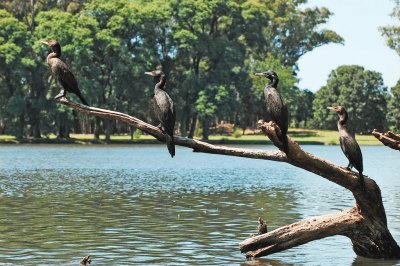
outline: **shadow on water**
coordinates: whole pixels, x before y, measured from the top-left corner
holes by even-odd
[[[286,263],[278,260],[266,259],[260,259],[259,258],[252,260],[248,260],[247,262],[239,264],[241,265],[239,266],[292,266],[295,264]]]

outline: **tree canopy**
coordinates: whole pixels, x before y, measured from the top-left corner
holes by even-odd
[[[123,123],[95,118],[89,118],[56,104],[52,98],[61,87],[51,76],[45,61],[49,49],[40,44],[40,40],[54,38],[62,44],[62,58],[70,67],[77,78],[83,94],[92,105],[134,114],[151,122],[155,119],[152,114],[150,100],[154,85],[153,80],[142,74],[160,65],[168,78],[166,89],[173,99],[177,108],[177,127],[179,134],[193,136],[196,128],[201,127],[204,139],[208,137],[210,126],[220,121],[228,121],[243,129],[250,126],[254,127],[257,120],[263,116],[262,91],[267,80],[253,77],[252,72],[274,69],[280,77],[279,87],[288,106],[291,126],[308,126],[312,111],[311,106],[314,96],[311,92],[297,87],[297,63],[301,56],[319,46],[329,43],[343,43],[343,39],[335,32],[322,28],[332,14],[325,8],[303,8],[305,1],[262,0],[209,1],[203,0],[133,1],[123,0],[111,1],[101,0],[79,1],[74,0],[58,1],[23,2],[14,0],[5,0],[0,3],[0,89],[0,133],[12,134],[18,137],[40,137],[54,133],[61,137],[68,137],[69,133],[94,133],[97,138],[101,134],[126,133],[130,128]],[[371,85],[383,89],[378,77]],[[372,126],[362,125],[359,130],[365,130]],[[360,107],[359,115],[368,108]],[[330,105],[338,99],[334,98]],[[320,123],[320,127],[328,125]]]
[[[391,96],[388,105],[388,111],[389,109],[388,118],[389,126],[394,130],[398,132],[400,131],[400,79],[395,86],[391,90]],[[387,45],[394,50],[400,55],[400,26],[387,26],[380,29],[383,36],[385,36],[387,41]],[[391,16],[399,20],[400,20],[400,1],[395,1],[396,4]]]
[[[316,92],[313,106],[314,112],[313,123],[315,127],[322,128],[335,129],[337,117],[330,114],[326,107],[338,105],[344,106],[348,112],[352,127],[355,132],[366,133],[371,132],[375,128],[381,130],[386,128],[385,118],[387,110],[387,105],[386,101],[387,95],[387,90],[383,83],[382,75],[374,71],[365,70],[363,67],[355,65],[341,66],[331,72],[326,85]]]

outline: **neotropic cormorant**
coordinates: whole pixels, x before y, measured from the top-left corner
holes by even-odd
[[[361,150],[353,134],[349,130],[346,124],[348,118],[348,114],[344,107],[340,106],[334,107],[327,107],[331,112],[335,112],[338,114],[339,118],[337,125],[340,136],[339,141],[340,139],[340,145],[343,152],[349,161],[347,168],[349,171],[354,166],[358,170],[359,174],[359,179],[362,186],[364,186],[364,180],[362,172],[363,172],[363,160]]]
[[[60,92],[55,98],[56,99],[66,96],[66,92],[68,92],[76,94],[84,105],[89,105],[86,101],[82,96],[75,77],[66,64],[60,59],[61,53],[61,46],[57,41],[53,40],[47,41],[40,41],[50,47],[52,51],[47,57],[47,63],[50,65],[53,76],[56,78],[63,88]]]
[[[166,82],[166,76],[161,70],[156,70],[149,72],[144,73],[156,77],[160,77],[159,83],[156,83],[154,90],[153,103],[153,107],[156,115],[160,122],[159,128],[165,133],[166,139],[167,147],[171,156],[174,157],[175,151],[174,137],[173,135],[176,116],[174,104],[172,100],[166,91],[164,91],[164,87]]]
[[[264,234],[267,233],[267,225],[265,221],[260,217],[259,216],[258,223],[259,223],[258,228],[258,235]]]
[[[266,84],[264,91],[265,101],[267,113],[268,115],[265,119],[267,122],[269,118],[278,125],[282,134],[278,137],[283,145],[283,150],[287,155],[289,150],[288,143],[287,135],[288,127],[288,110],[286,106],[283,101],[281,96],[277,89],[279,79],[277,75],[274,71],[269,70],[264,72],[259,73],[255,73],[256,76],[263,76],[270,80],[270,83]]]

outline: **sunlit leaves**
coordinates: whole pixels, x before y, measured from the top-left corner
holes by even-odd
[[[400,56],[400,28],[398,25],[394,26],[395,25],[389,25],[391,26],[387,26],[380,28],[382,35],[386,37],[387,44],[390,48],[394,49]],[[400,20],[400,5],[397,1],[397,3],[392,13],[392,17],[396,18],[396,19]]]

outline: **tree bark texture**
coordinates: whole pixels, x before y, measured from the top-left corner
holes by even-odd
[[[389,131],[385,133],[378,132],[375,128],[372,133],[376,138],[384,144],[384,145],[396,150],[400,150],[400,134],[396,134],[390,131]]]
[[[205,142],[183,137],[175,136],[174,140],[176,145],[192,148],[194,152],[200,152],[268,160],[288,163],[316,174],[351,191],[356,201],[355,207],[349,210],[323,216],[313,217],[279,228],[267,233],[249,238],[239,244],[240,250],[246,253],[246,257],[251,258],[264,256],[298,246],[314,240],[336,235],[347,236],[352,242],[353,249],[357,255],[373,258],[400,258],[400,248],[388,230],[385,211],[382,201],[381,192],[375,181],[364,175],[365,187],[360,186],[358,174],[320,158],[302,150],[296,142],[288,138],[289,146],[288,155],[280,151],[257,150],[237,148],[214,145]],[[165,136],[158,128],[129,115],[122,113],[98,108],[90,107],[80,104],[71,102],[65,98],[60,98],[59,102],[76,110],[94,116],[122,121],[155,137],[161,142],[165,142]],[[283,147],[278,138],[280,131],[278,126],[272,122],[259,121],[259,127],[279,149]]]

